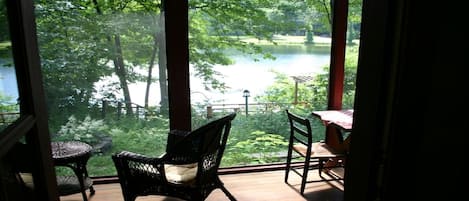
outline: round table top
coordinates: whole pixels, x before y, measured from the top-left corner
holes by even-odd
[[[92,148],[91,146],[86,143],[78,141],[61,141],[59,142],[51,142],[52,154],[54,159],[64,159],[82,156],[91,152]]]

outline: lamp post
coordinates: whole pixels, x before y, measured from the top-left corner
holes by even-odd
[[[247,89],[243,91],[243,97],[245,97],[245,111],[247,117],[248,115],[248,97],[250,97],[250,94],[249,89],[248,91]]]

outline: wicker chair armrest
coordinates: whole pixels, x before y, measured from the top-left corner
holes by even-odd
[[[169,134],[173,136],[177,136],[184,137],[191,132],[189,131],[180,130],[176,129],[174,129],[170,131]]]
[[[155,165],[162,164],[162,157],[164,157],[164,155],[163,155],[160,157],[150,157],[145,155],[132,152],[128,151],[122,151],[118,153],[113,156],[121,160],[126,161],[130,161],[138,163],[142,163],[151,165]]]

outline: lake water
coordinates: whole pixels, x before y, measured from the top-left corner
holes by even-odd
[[[18,88],[16,78],[16,73],[14,68],[9,66],[4,66],[4,64],[6,65],[11,64],[11,61],[1,60],[0,58],[0,91],[4,96],[9,97],[8,105],[9,104],[14,104],[17,102],[18,94]]]
[[[323,67],[330,62],[330,58],[328,54],[306,54],[273,54],[277,58],[274,60],[263,60],[256,62],[249,58],[238,56],[234,57],[236,63],[229,66],[222,66],[218,65],[214,68],[225,76],[224,77],[223,81],[227,83],[229,90],[223,94],[215,92],[205,91],[201,81],[196,78],[192,78],[191,85],[191,92],[193,93],[191,96],[192,102],[200,102],[207,98],[212,104],[216,103],[237,104],[244,103],[245,100],[241,93],[246,89],[249,90],[252,97],[262,94],[266,88],[274,84],[275,75],[274,71],[286,74],[290,76],[301,75],[314,75],[323,71]],[[254,101],[251,97],[250,102]],[[200,94],[204,93],[205,97]]]
[[[290,76],[299,75],[313,75],[323,71],[323,67],[329,64],[330,60],[328,49],[325,50],[309,49],[303,45],[298,47],[282,48],[272,53],[276,60],[265,60],[255,61],[249,57],[241,55],[233,55],[232,57],[235,63],[229,66],[215,65],[214,68],[223,75],[223,80],[229,88],[225,93],[221,93],[214,91],[206,91],[201,80],[191,75],[190,81],[191,93],[191,100],[194,104],[208,102],[212,104],[242,104],[245,100],[242,94],[243,90],[248,89],[251,94],[250,102],[252,103],[254,97],[263,93],[266,88],[274,83],[275,74],[272,71],[284,73]],[[0,90],[15,100],[18,96],[15,73],[13,68],[0,67]],[[146,85],[143,81],[129,85],[132,102],[142,105],[144,105],[144,100]],[[160,92],[157,84],[151,84],[150,105],[157,105],[160,101]],[[116,80],[116,78],[107,78],[107,80]],[[100,86],[99,82],[96,86]]]
[[[201,80],[193,76],[191,67],[190,87],[191,89],[191,102],[194,104],[200,103],[221,104],[243,104],[245,100],[241,93],[246,89],[251,93],[250,103],[254,103],[254,97],[263,93],[268,86],[274,84],[275,75],[272,71],[284,73],[290,76],[301,75],[313,75],[323,72],[323,67],[328,65],[330,61],[330,46],[321,47],[300,45],[289,45],[285,46],[265,46],[266,50],[270,51],[276,60],[266,59],[261,59],[257,61],[248,56],[239,54],[232,54],[231,57],[236,63],[227,66],[219,65],[215,65],[214,69],[223,75],[223,80],[229,88],[224,94],[216,91],[206,91]],[[145,83],[130,84],[132,102],[144,105]],[[156,105],[160,100],[158,85],[155,84],[151,86],[152,93],[149,98],[151,101],[150,105]]]

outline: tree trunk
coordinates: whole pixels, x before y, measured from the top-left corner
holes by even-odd
[[[127,74],[123,60],[123,56],[121,46],[120,40],[120,36],[116,34],[114,37],[114,55],[114,59],[113,59],[115,67],[115,72],[119,79],[121,88],[122,88],[125,102],[125,106],[127,113],[125,113],[129,116],[133,116],[132,104],[130,95],[127,82]]]
[[[114,42],[112,46],[114,47],[114,50],[112,58],[114,65],[115,72],[118,77],[123,91],[127,115],[133,115],[132,104],[128,87],[127,80],[127,74],[123,60],[123,56],[121,46],[120,40],[120,36],[119,35],[115,35]],[[95,6],[96,11],[98,15],[102,15],[102,12],[97,1],[98,0],[94,0],[92,1]],[[112,43],[112,37],[109,35],[106,37],[109,42]]]
[[[150,88],[152,81],[152,72],[154,64],[154,63],[158,49],[158,39],[156,35],[156,33],[153,38],[154,42],[153,50],[149,64],[149,68],[147,77],[146,90],[145,97],[145,101],[144,106],[147,111],[149,106],[148,102],[149,100]]]
[[[167,72],[166,47],[165,30],[162,28],[165,27],[164,11],[162,10],[160,13],[160,19],[159,24],[161,28],[158,32],[158,37],[157,37],[159,49],[158,55],[159,61],[158,59],[159,67],[159,75],[160,93],[161,97],[160,106],[160,113],[166,116],[169,116],[169,102],[168,98],[167,81]]]

